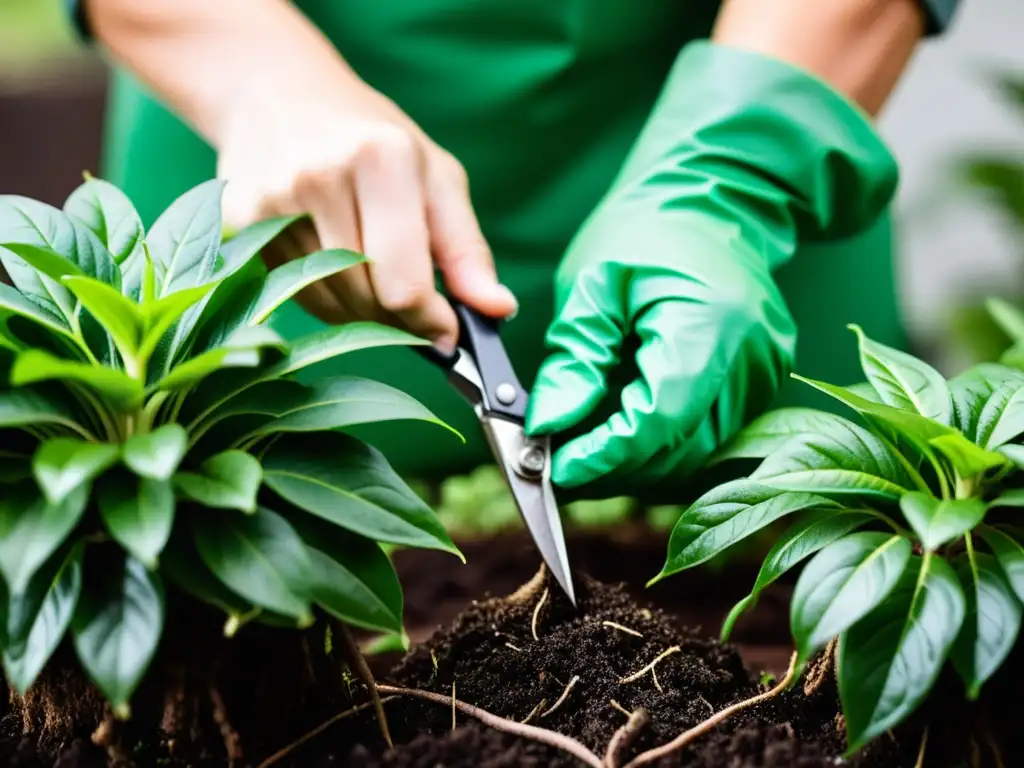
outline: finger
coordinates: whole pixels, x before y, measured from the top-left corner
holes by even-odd
[[[492,255],[480,227],[471,202],[467,177],[461,165],[452,158],[444,166],[432,171],[428,178],[427,196],[428,222],[434,259],[444,278],[446,286],[453,296],[486,315],[499,318],[507,317],[517,311],[518,303],[512,292],[498,281]]]
[[[530,397],[525,430],[532,435],[551,434],[571,429],[592,413],[607,392],[607,376],[618,362],[623,339],[623,323],[620,309],[607,304],[608,300],[600,289],[599,280],[584,275],[579,278],[567,301],[548,330],[545,342],[551,351],[538,372]]]
[[[435,288],[419,163],[414,146],[401,134],[402,139],[375,146],[361,155],[353,175],[364,250],[371,262],[369,266],[370,282],[380,306],[395,317],[411,332],[429,339],[442,349],[454,349],[458,334],[458,323],[451,305]]]
[[[672,301],[655,305],[638,320],[636,330],[641,341],[636,360],[641,375],[622,390],[620,410],[599,426],[563,446],[553,458],[552,477],[557,484],[572,487],[590,483],[613,472],[628,472],[637,470],[663,451],[676,449],[692,436],[715,402],[732,362],[734,346],[722,342],[721,322],[717,312],[694,311],[692,304]]]

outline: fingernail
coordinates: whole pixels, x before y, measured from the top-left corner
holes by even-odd
[[[499,285],[498,287],[508,300],[512,303],[513,307],[505,319],[508,321],[515,319],[519,311],[519,302],[511,290],[503,285]]]

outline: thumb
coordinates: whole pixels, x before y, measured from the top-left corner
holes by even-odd
[[[607,375],[618,363],[623,337],[622,329],[609,314],[595,312],[595,306],[582,295],[584,291],[575,290],[547,332],[546,343],[552,351],[540,368],[530,397],[526,420],[526,432],[531,435],[551,434],[572,429],[592,413],[607,393]]]

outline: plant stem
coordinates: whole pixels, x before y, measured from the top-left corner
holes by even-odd
[[[144,424],[145,431],[150,431],[154,422],[158,412],[171,393],[167,391],[159,391],[152,395],[148,402],[145,405],[142,412],[142,424]]]
[[[602,760],[598,756],[577,740],[554,731],[502,718],[472,705],[456,700],[455,707],[466,715],[476,718],[486,725],[500,731],[548,745],[566,752],[592,768],[604,768]],[[408,696],[426,700],[447,707],[452,705],[451,697],[417,689],[411,689],[388,685],[376,685],[379,693]]]
[[[344,623],[337,621],[335,625],[337,633],[341,636],[350,665],[367,687],[375,712],[380,730],[389,750],[393,749],[393,745],[382,703],[374,677],[361,652],[357,643]]]
[[[734,704],[718,712],[697,725],[681,734],[672,741],[662,746],[643,752],[627,764],[624,768],[635,768],[655,762],[683,748],[736,713],[775,697],[786,689],[794,679],[796,672],[797,653],[793,652],[787,673],[782,680],[770,690]]]

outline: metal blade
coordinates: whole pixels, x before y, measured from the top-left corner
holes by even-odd
[[[550,480],[550,448],[547,439],[537,440],[526,438],[522,425],[499,417],[483,416],[481,420],[487,438],[510,487],[522,517],[546,565],[575,607],[576,603],[574,589],[561,521]]]

